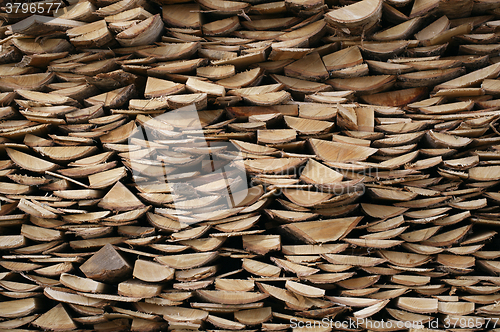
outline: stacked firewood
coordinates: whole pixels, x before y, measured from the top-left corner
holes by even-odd
[[[199,331],[317,331],[346,330],[395,331],[414,328],[487,330],[500,327],[500,252],[494,242],[500,222],[500,79],[500,0],[287,0],[283,1],[171,0],[49,0],[21,5],[5,2],[1,8],[0,46],[0,330]]]

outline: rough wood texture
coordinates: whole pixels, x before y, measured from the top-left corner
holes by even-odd
[[[494,330],[500,298],[500,253],[496,244],[500,219],[500,82],[500,0],[287,0],[278,2],[210,0],[70,0],[54,4],[31,2],[38,14],[8,13],[4,2],[0,18],[0,330],[179,331],[332,331],[339,325],[321,325],[322,318],[340,321],[357,320],[357,330],[394,331],[409,327],[443,331],[452,326],[478,330]]]

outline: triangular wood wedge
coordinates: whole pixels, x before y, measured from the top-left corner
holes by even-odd
[[[353,149],[348,146],[336,142],[332,142],[316,139],[310,139],[309,141],[314,151],[318,157],[327,162],[339,162],[362,161],[366,159],[373,154],[377,152],[377,149],[366,147],[358,147],[355,149]]]
[[[310,244],[323,243],[335,241],[344,237],[358,224],[362,217],[352,217],[348,218],[344,218],[326,220],[303,222],[288,224],[281,226],[285,230],[294,236]]]
[[[217,258],[218,254],[217,252],[204,252],[206,253],[182,254],[178,255],[162,256],[156,257],[155,260],[162,264],[163,264],[175,269],[189,269],[199,267],[208,263]]]
[[[378,0],[365,0],[337,9],[335,9],[325,14],[325,18],[328,23],[348,34],[360,34],[364,29],[369,29],[377,23],[382,14],[382,1]]]
[[[232,291],[210,290],[200,290],[196,292],[199,296],[208,301],[213,303],[230,304],[243,304],[256,302],[265,299],[269,295],[256,292],[244,292]]]
[[[148,77],[144,94],[145,98],[158,98],[164,96],[166,96],[183,92],[185,88],[184,84],[181,84],[165,80],[159,79],[152,77]]]
[[[285,67],[284,70],[285,75],[290,77],[303,78],[307,80],[318,81],[322,81],[329,77],[329,74],[320,56],[316,51],[300,59]]]
[[[117,182],[102,199],[99,203],[99,206],[102,208],[117,211],[127,211],[146,207],[132,192],[120,182]]]

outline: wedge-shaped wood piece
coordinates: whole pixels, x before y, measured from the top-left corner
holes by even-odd
[[[461,112],[465,111],[469,111],[474,107],[474,102],[470,101],[463,102],[459,102],[440,105],[425,107],[420,108],[420,111],[425,114],[452,114]]]
[[[412,312],[421,314],[428,313],[438,313],[438,300],[436,299],[427,298],[407,297],[399,297],[396,304],[398,308]]]
[[[48,53],[55,53],[69,51],[72,47],[70,43],[66,39],[50,38],[46,39],[43,43],[35,39],[27,38],[13,38],[12,42],[16,48],[25,54],[29,54]]]
[[[413,87],[430,87],[435,85],[460,76],[465,73],[464,69],[460,67],[453,67],[455,68],[437,69],[425,70],[406,73],[398,75],[398,86],[406,88]]]
[[[440,230],[441,226],[433,226],[435,227],[430,227],[421,229],[414,231],[405,233],[400,236],[401,238],[407,242],[419,242],[427,240],[429,238],[435,234]]]
[[[323,243],[335,241],[344,237],[358,224],[362,217],[352,217],[346,218],[304,222],[294,223],[281,226],[281,227],[292,235],[310,244]]]
[[[265,277],[278,277],[281,272],[281,268],[277,267],[277,266],[250,259],[244,257],[242,264],[242,268],[252,274],[253,274]]]
[[[64,286],[68,287],[77,291],[89,293],[105,293],[108,289],[108,285],[88,278],[84,278],[74,275],[66,273],[61,273],[59,280]]]
[[[159,38],[163,31],[164,25],[162,20],[159,14],[156,14],[133,26],[117,34],[115,38],[123,47],[129,47],[147,45],[151,44]]]
[[[185,254],[165,256],[160,256],[155,258],[155,260],[162,264],[166,265],[174,269],[189,269],[199,267],[208,263],[212,261],[217,258],[218,254],[217,252],[205,252],[203,253]]]
[[[146,207],[127,187],[125,187],[122,183],[118,181],[108,192],[101,200],[98,205],[102,208],[115,211],[128,211]]]
[[[262,77],[263,72],[260,67],[241,72],[235,75],[234,74],[229,77],[218,80],[217,83],[227,89],[237,89],[249,86],[254,85],[259,82]],[[215,66],[211,68],[217,68],[232,67],[234,71],[234,65],[228,65],[224,66]]]
[[[429,130],[426,137],[431,146],[435,148],[462,148],[466,146],[472,142],[472,140],[466,137],[462,137]]]
[[[342,181],[343,175],[332,169],[320,163],[313,160],[314,159],[310,159],[307,163],[300,176],[300,179],[305,182],[316,185],[322,185],[336,183]]]
[[[326,68],[329,72],[335,71],[359,65],[363,63],[363,58],[357,46],[352,46],[324,56],[323,56],[322,60]]]
[[[356,77],[352,78],[338,79],[331,79],[326,81],[325,83],[330,84],[334,89],[339,90],[352,90],[357,92],[360,94],[372,94],[384,91],[390,89],[394,85],[396,78],[392,75],[373,75],[375,76]]]
[[[390,301],[388,298],[387,300],[383,300],[382,302],[375,304],[372,305],[361,310],[354,312],[353,315],[358,319],[364,319],[373,315],[377,313],[386,307],[386,306]]]
[[[51,171],[57,169],[59,166],[53,163],[30,155],[13,149],[7,148],[6,151],[12,161],[18,166],[24,169],[34,172],[38,173],[42,173],[46,171]]]
[[[49,241],[63,240],[64,232],[54,229],[49,229],[32,225],[27,224],[23,224],[21,228],[21,234],[27,238],[32,240],[44,242]]]
[[[19,89],[15,91],[24,98],[35,102],[44,103],[52,105],[64,105],[77,106],[78,102],[73,99],[68,97],[50,94],[34,91]]]
[[[403,208],[391,206],[379,205],[374,204],[362,203],[361,206],[364,212],[368,215],[375,218],[382,219],[386,219],[395,217],[404,213],[409,208]]]
[[[300,59],[285,67],[284,70],[285,75],[292,77],[301,78],[314,81],[322,81],[329,77],[328,72],[320,56],[316,51]]]
[[[326,297],[332,301],[332,302],[347,306],[356,307],[369,307],[371,306],[382,302],[382,300],[357,297],[351,297],[331,296]]]
[[[280,250],[281,246],[281,240],[279,235],[244,235],[242,238],[243,248],[249,251],[254,252],[258,254],[264,255],[270,251]]]
[[[293,273],[300,277],[303,277],[312,275],[320,271],[320,270],[315,268],[309,267],[304,265],[291,262],[287,260],[279,259],[275,257],[271,257],[271,259],[276,265],[280,267],[286,271]]]
[[[298,189],[290,188],[286,188],[283,192],[286,197],[292,202],[300,206],[305,207],[310,207],[315,206],[324,202],[331,198],[333,195],[327,192],[314,191]]]
[[[271,159],[256,159],[252,160],[248,159],[244,161],[244,165],[247,171],[254,173],[277,174],[283,173],[289,171],[295,170],[299,166],[306,162],[307,159],[303,158],[275,158]]]
[[[28,298],[26,299],[14,300],[8,301],[4,301],[0,303],[0,316],[6,318],[18,318],[23,317],[29,315],[34,312],[40,308],[40,303],[38,299],[34,298]]]
[[[134,297],[139,298],[151,298],[157,296],[161,293],[162,286],[158,284],[145,283],[141,281],[135,280],[127,280],[118,284],[118,294],[122,296]]]
[[[381,258],[370,257],[364,256],[349,255],[335,254],[323,254],[322,256],[329,262],[333,264],[349,265],[365,267],[370,267],[378,265],[387,261]]]
[[[259,155],[272,155],[277,153],[278,151],[277,149],[263,145],[260,145],[242,141],[236,140],[230,140],[239,150],[248,153]]]
[[[246,325],[253,326],[264,323],[272,318],[272,312],[271,307],[264,307],[262,308],[243,310],[236,311],[234,314],[234,318],[239,322]]]
[[[312,45],[322,37],[324,30],[326,26],[326,22],[323,20],[318,20],[308,24],[304,26],[302,25],[304,24],[298,25],[302,27],[291,31],[278,36],[277,40],[284,41],[296,39],[300,39],[302,38],[307,39],[308,43]]]
[[[307,285],[293,281],[289,280],[287,280],[285,286],[288,290],[299,295],[307,297],[312,297],[316,298],[323,297],[325,294],[325,290],[312,286]]]
[[[215,284],[216,289],[220,290],[233,291],[251,291],[253,290],[255,285],[253,280],[237,279],[231,279],[220,278],[216,279]]]
[[[12,76],[4,77],[0,85],[0,91],[4,92],[18,90],[18,89],[33,90],[40,90],[46,85],[52,82],[55,77],[55,73],[38,73],[36,74],[30,74],[15,76],[17,75]]]
[[[206,93],[210,97],[221,97],[225,96],[225,88],[222,86],[217,84],[205,82],[191,77],[186,81],[186,88],[190,91],[196,93]]]
[[[173,279],[174,275],[174,270],[164,265],[159,264],[155,262],[139,259],[135,261],[133,276],[138,279],[147,282],[162,282]]]
[[[203,24],[202,29],[204,35],[209,36],[227,36],[238,29],[240,27],[239,20],[238,16],[232,16],[227,18],[210,22],[210,23]]]
[[[173,44],[165,43],[161,45],[163,46],[142,49],[135,52],[136,55],[144,57],[152,57],[160,61],[165,61],[182,59],[187,58],[193,54],[197,51],[199,47],[199,43],[195,42],[188,42],[184,43],[171,43]]]
[[[299,134],[306,135],[315,135],[324,133],[329,131],[333,128],[333,123],[325,121],[292,117],[288,116],[284,117],[285,122],[289,128],[296,130]]]
[[[445,246],[450,245],[459,241],[472,227],[472,225],[467,225],[447,232],[441,233],[430,238],[428,240],[422,241],[422,244],[432,246]]]
[[[134,95],[135,91],[135,85],[132,84],[127,86],[98,95],[85,99],[87,106],[93,105],[97,105],[106,107],[111,108],[117,108],[122,106]]]
[[[426,323],[432,320],[433,318],[432,316],[417,314],[406,311],[390,308],[386,308],[387,312],[394,318],[401,321],[410,321],[417,322]]]
[[[113,282],[120,281],[127,278],[132,272],[132,267],[125,259],[111,244],[107,244],[98,251],[83,264],[79,268],[88,278],[104,282]]]
[[[243,329],[246,325],[236,322],[223,318],[212,315],[207,316],[207,321],[213,325],[220,328],[232,330],[238,330]]]
[[[484,167],[474,167],[470,169],[469,168],[468,174],[469,172],[469,179],[477,181],[495,181],[500,179],[500,166],[486,166]]]
[[[408,38],[412,33],[418,29],[421,23],[421,17],[417,17],[392,27],[376,33],[372,37],[373,39],[379,41],[385,41],[402,39],[403,40]]]
[[[342,162],[361,161],[365,160],[370,156],[376,153],[379,150],[377,149],[366,147],[356,147],[356,149],[352,149],[351,147],[344,144],[322,140],[316,139],[310,139],[309,141],[314,151],[318,157],[327,162]]]
[[[40,154],[49,158],[56,161],[60,161],[64,162],[71,161],[89,156],[97,151],[97,147],[93,146],[73,146],[63,147],[59,146],[57,147],[34,147],[33,149]]]
[[[228,304],[244,304],[257,302],[262,300],[268,297],[268,295],[263,293],[255,292],[224,291],[218,290],[198,290],[197,293],[199,296],[208,301],[213,303]]]
[[[500,64],[497,63],[486,67],[472,72],[441,84],[437,85],[434,90],[445,89],[452,89],[470,87],[478,86],[486,79],[496,78],[500,72]]]
[[[313,93],[332,90],[331,86],[327,84],[317,82],[313,82],[285,76],[274,74],[269,75],[277,82],[285,85],[286,89],[293,93],[304,94],[311,94]]]
[[[152,77],[148,77],[144,94],[144,98],[158,98],[164,96],[166,96],[183,92],[185,89],[185,85],[183,84],[172,82],[173,81],[164,80]]]
[[[427,88],[423,87],[419,87],[413,88],[406,89],[367,95],[359,96],[363,101],[371,105],[390,106],[399,107],[406,106],[407,104],[415,102],[423,98],[427,93]]]
[[[390,248],[401,244],[405,241],[396,240],[378,239],[349,239],[345,238],[344,241],[353,245],[361,247],[380,248]]]
[[[284,103],[290,99],[291,99],[291,94],[286,91],[282,91],[251,95],[243,96],[243,99],[250,104],[260,106],[271,106],[280,104]]]
[[[185,3],[181,4],[165,4],[162,8],[162,15],[163,19],[167,24],[171,26],[180,28],[199,29],[201,26],[201,13],[199,12],[200,8],[198,3]]]
[[[289,305],[293,305],[298,306],[300,305],[299,301],[295,295],[291,292],[285,289],[284,289],[274,286],[258,282],[257,285],[262,292],[267,295],[275,298],[288,304]]]
[[[431,260],[432,256],[428,255],[414,254],[396,251],[380,250],[378,252],[381,257],[385,259],[392,264],[397,266],[410,267],[416,267],[425,264]]]
[[[474,313],[475,309],[475,304],[470,302],[444,302],[440,301],[438,305],[438,309],[439,313],[450,315],[464,316],[467,315]]]
[[[337,9],[335,9],[325,14],[325,18],[328,23],[337,28],[350,34],[360,34],[363,30],[368,29],[375,25],[381,17],[382,13],[382,1],[378,0],[365,0]]]

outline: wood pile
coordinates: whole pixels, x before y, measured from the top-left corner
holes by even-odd
[[[495,243],[500,220],[500,79],[500,0],[287,0],[283,1],[173,0],[54,0],[32,3],[43,10],[34,15],[2,4],[0,33],[0,330],[199,331],[320,331],[345,330],[398,331],[412,327],[484,329],[495,329],[500,315],[500,251]],[[356,325],[338,325],[351,319]]]

